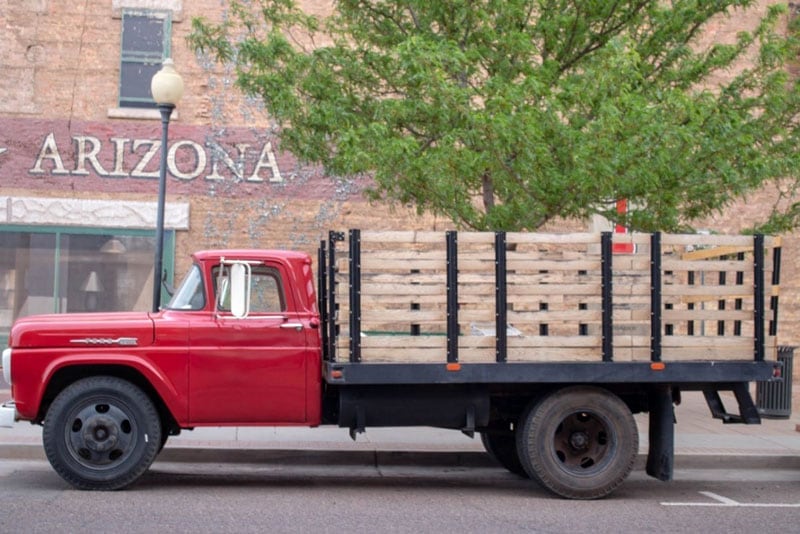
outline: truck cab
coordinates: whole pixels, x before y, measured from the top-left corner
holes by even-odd
[[[113,489],[129,478],[123,477],[110,481],[107,473],[148,467],[169,435],[197,426],[284,425],[318,426],[321,419],[321,393],[319,321],[310,257],[303,253],[259,250],[219,250],[195,252],[192,265],[170,302],[156,313],[106,313],[33,316],[16,321],[3,357],[3,371],[11,386],[13,401],[3,406],[1,421],[27,420],[44,426],[45,451],[61,476],[80,488]]]
[[[281,424],[318,425],[320,417],[320,374],[319,323],[310,257],[298,253],[234,250],[226,251],[200,252],[194,255],[195,262],[165,310],[154,318],[157,343],[162,330],[166,340],[170,333],[169,324],[174,321],[184,322],[187,334],[188,404],[186,426],[212,425]]]

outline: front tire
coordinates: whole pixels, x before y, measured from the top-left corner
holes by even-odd
[[[521,428],[517,431],[517,446],[521,462],[531,478],[538,481],[548,490],[563,497],[575,499],[597,499],[608,495],[623,483],[632,470],[638,451],[638,431],[631,411],[619,397],[601,388],[576,386],[561,389],[530,405],[523,416]]]
[[[43,437],[44,448],[48,459],[55,470],[63,479],[78,489],[91,490],[117,490],[128,486],[138,479],[150,466],[158,453],[162,440],[160,418],[151,400],[142,390],[129,382],[115,377],[99,376],[80,380],[67,387],[58,395],[49,408],[44,422]]]

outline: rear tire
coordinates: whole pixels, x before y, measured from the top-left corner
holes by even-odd
[[[99,376],[79,380],[62,391],[51,404],[44,421],[43,440],[46,455],[56,472],[66,481],[77,488],[88,490],[118,490],[130,485],[148,469],[159,451],[162,441],[162,431],[158,413],[148,396],[130,382],[115,377]]]
[[[481,435],[481,441],[488,454],[498,463],[510,472],[522,477],[529,478],[527,473],[521,462],[517,451],[516,438],[513,433],[507,435],[484,432]]]
[[[601,388],[576,386],[562,389],[530,405],[526,410],[517,433],[517,445],[522,465],[531,477],[553,493],[570,499],[597,499],[608,495],[624,481],[632,470],[638,451],[638,433],[635,421],[628,406],[615,395]]]

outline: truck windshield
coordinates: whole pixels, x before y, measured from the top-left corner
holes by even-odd
[[[165,308],[177,310],[202,310],[205,306],[205,294],[201,271],[198,265],[193,265],[191,269],[187,274],[172,298]]]

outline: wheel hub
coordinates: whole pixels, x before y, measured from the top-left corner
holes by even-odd
[[[103,416],[96,416],[89,419],[85,425],[83,431],[83,439],[86,446],[91,449],[97,452],[105,452],[115,448],[119,440],[119,428],[113,419]]]
[[[580,451],[585,450],[589,447],[590,439],[589,435],[585,432],[580,431],[578,432],[574,432],[570,435],[569,442],[570,445],[573,450]]]

